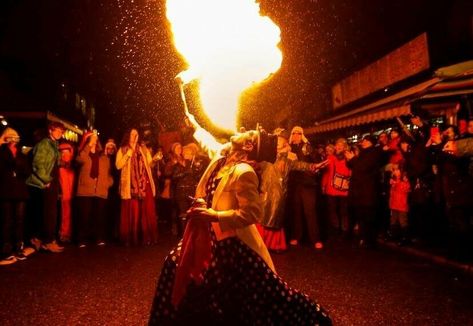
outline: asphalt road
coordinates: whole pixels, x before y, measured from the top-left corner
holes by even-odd
[[[334,240],[320,253],[306,247],[295,248],[284,254],[273,255],[277,270],[290,285],[304,291],[324,306],[330,313],[336,325],[473,325],[473,277],[396,252],[384,249],[373,251],[362,250],[340,240]],[[90,246],[82,249],[71,246],[62,254],[37,253],[25,261],[8,266],[0,266],[0,325],[146,325],[156,282],[165,255],[177,240],[167,236],[162,238],[159,244],[153,247],[129,248],[112,245],[101,247]]]

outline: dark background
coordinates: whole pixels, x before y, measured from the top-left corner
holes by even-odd
[[[165,17],[165,0],[1,0],[0,9],[0,111],[48,109],[74,121],[81,121],[81,112],[67,109],[77,92],[96,108],[96,126],[107,134],[146,121],[160,124],[166,128],[177,128],[182,122],[182,106],[174,76],[186,67],[174,49],[169,27]],[[243,103],[241,118],[243,125],[252,126],[258,121],[272,129],[275,115],[279,110],[289,110],[294,121],[306,126],[330,113],[330,87],[337,81],[377,59],[423,32],[428,30],[432,43],[432,58],[434,67],[449,64],[472,57],[472,1],[392,0],[260,0],[261,10],[281,28],[281,47],[284,57],[282,67],[272,80],[256,91]]]

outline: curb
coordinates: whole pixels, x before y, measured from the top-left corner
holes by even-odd
[[[417,249],[409,247],[400,247],[393,243],[389,243],[384,241],[378,241],[378,243],[384,247],[388,248],[392,250],[398,251],[427,260],[433,263],[440,265],[445,266],[459,270],[468,274],[473,275],[473,265],[458,262],[447,258],[443,256],[435,255],[431,253]]]

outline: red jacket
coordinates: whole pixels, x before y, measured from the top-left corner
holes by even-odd
[[[388,145],[389,149],[392,153],[390,157],[389,163],[394,164],[399,164],[403,162],[403,156],[399,146],[400,142],[400,138],[399,137],[389,141]]]
[[[389,204],[391,210],[397,210],[403,212],[408,212],[409,209],[408,204],[408,194],[410,191],[410,185],[409,181],[405,180],[395,181],[391,179],[390,200]]]
[[[334,155],[330,155],[326,158],[330,161],[329,162],[322,177],[322,189],[323,193],[328,195],[335,196],[348,196],[348,191],[349,183],[351,175],[351,170],[347,166],[345,156],[341,160]]]

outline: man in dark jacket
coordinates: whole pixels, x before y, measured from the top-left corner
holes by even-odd
[[[61,123],[55,122],[51,122],[48,127],[49,136],[41,140],[33,149],[32,173],[25,182],[30,187],[30,193],[32,200],[34,214],[39,214],[35,216],[37,229],[32,231],[37,234],[34,234],[31,242],[37,249],[41,249],[55,253],[63,251],[63,247],[59,246],[56,242],[56,231],[58,215],[57,207],[57,203],[59,191],[58,164],[60,155],[57,142],[63,135],[65,128]]]
[[[370,135],[366,135],[361,142],[361,151],[359,156],[355,156],[353,152],[346,152],[347,166],[352,170],[352,174],[348,197],[350,204],[354,211],[354,218],[359,223],[360,235],[361,239],[360,246],[365,247],[374,247],[376,244],[376,238],[377,234],[376,230],[377,222],[376,217],[381,191],[381,168],[388,162],[389,154],[385,148],[375,147],[376,139]]]

